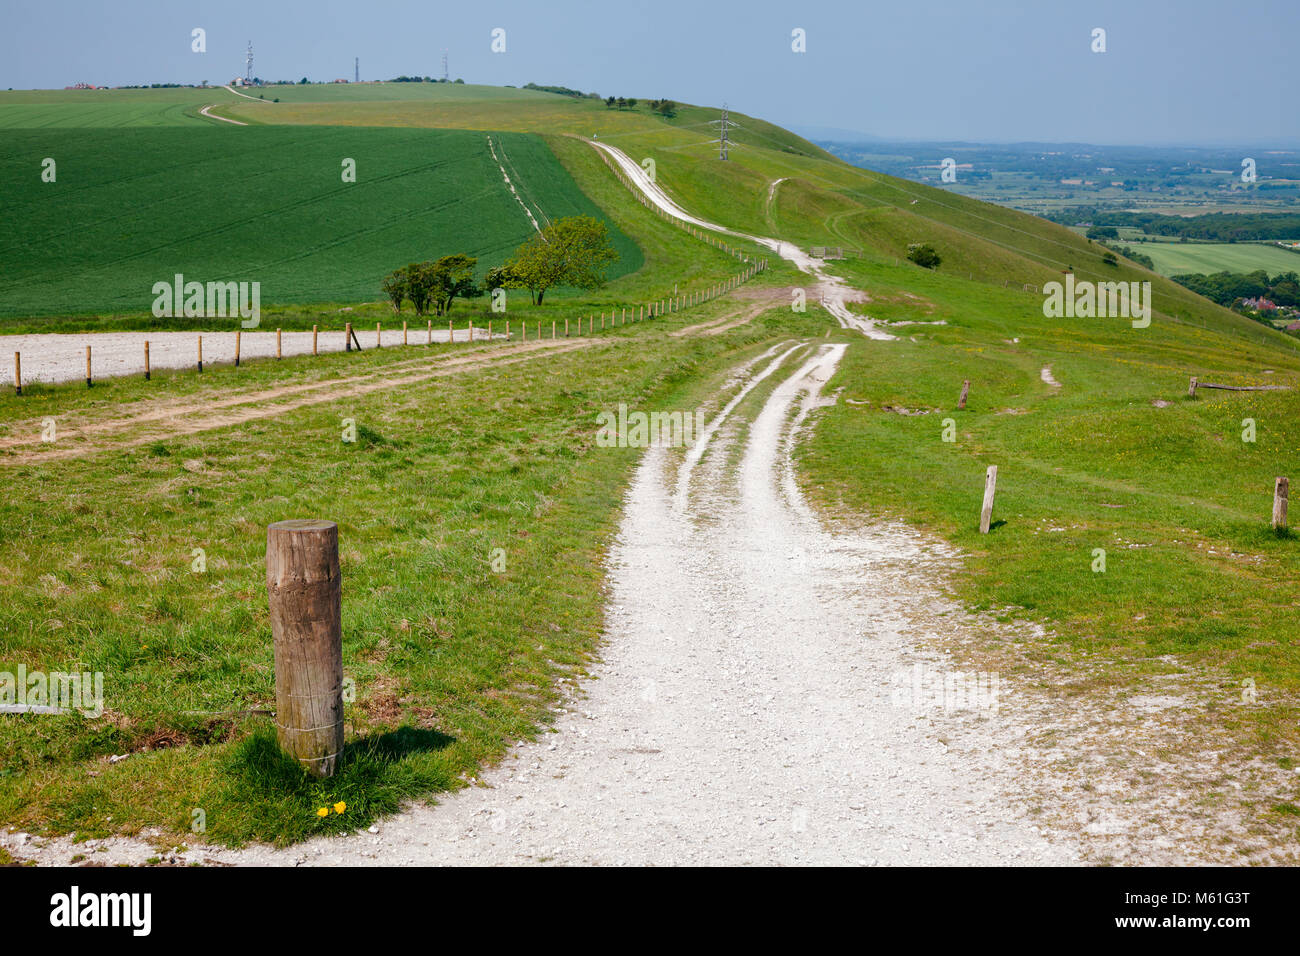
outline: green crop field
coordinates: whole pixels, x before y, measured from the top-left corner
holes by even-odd
[[[1211,273],[1223,271],[1239,273],[1247,273],[1262,269],[1273,275],[1285,272],[1300,272],[1300,254],[1289,252],[1274,245],[1262,243],[1203,243],[1145,242],[1133,246],[1134,250],[1150,256],[1158,273],[1168,276],[1190,273]]]
[[[0,239],[0,316],[17,316],[99,311],[148,311],[153,284],[179,273],[199,281],[259,281],[264,304],[380,299],[380,279],[398,265],[460,251],[480,257],[480,270],[502,262],[534,229],[489,152],[488,134],[459,131],[234,127],[216,129],[13,130],[0,142],[0,205],[8,211],[7,227]],[[508,132],[492,137],[513,184],[539,221],[577,214],[601,215],[539,137]],[[611,276],[639,269],[643,259],[636,245],[616,229],[611,236],[620,255]],[[57,160],[57,182],[41,182],[42,158]],[[341,181],[343,159],[356,160],[356,183]]]
[[[0,129],[38,128],[84,128],[191,125],[210,125],[214,122],[198,115],[199,109],[206,105],[220,103],[233,98],[228,92],[218,89],[169,88],[128,90],[20,91],[0,92]]]

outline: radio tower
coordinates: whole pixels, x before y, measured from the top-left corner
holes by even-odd
[[[719,121],[713,121],[712,125],[719,126],[720,139],[710,141],[720,143],[719,160],[728,161],[729,130],[740,128],[738,125],[730,122],[726,105],[724,104]]]
[[[449,82],[448,57],[447,51],[444,51],[442,58],[443,76],[442,78],[444,83]]]
[[[354,59],[354,83],[359,83],[359,56]]]
[[[253,49],[251,39],[248,44],[246,55],[246,62],[245,85],[251,85],[253,77]]]

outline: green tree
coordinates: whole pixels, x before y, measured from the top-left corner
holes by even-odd
[[[605,223],[588,215],[558,219],[520,246],[505,268],[511,278],[513,287],[528,289],[533,303],[541,306],[547,290],[555,286],[564,285],[584,289],[597,288],[605,283],[604,268],[619,258],[610,241]]]
[[[408,297],[408,269],[404,267],[396,270],[383,280],[382,287],[385,294],[388,298],[394,313],[400,313],[402,301]]]
[[[439,259],[431,266],[431,300],[437,315],[443,315],[449,312],[456,297],[471,298],[482,295],[482,289],[474,282],[474,274],[477,262],[477,258],[462,254],[453,254]]]
[[[937,268],[941,263],[941,257],[933,247],[927,243],[915,245],[908,251],[907,258],[917,264],[930,269]]]

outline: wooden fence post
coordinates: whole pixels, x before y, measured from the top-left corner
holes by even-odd
[[[1197,377],[1191,376],[1188,394],[1188,398],[1195,398],[1198,383],[1197,381]]]
[[[341,637],[341,588],[337,524],[321,520],[287,520],[268,526],[266,562],[268,597],[274,648],[276,699],[275,725],[280,746],[316,777],[332,776],[344,744]]]
[[[961,390],[958,406],[957,406],[959,410],[965,409],[969,388],[969,380],[964,380]]]
[[[149,341],[145,339],[144,346],[145,378],[147,382],[151,379],[150,357],[150,348]]]
[[[556,320],[553,320],[552,325],[552,337],[553,341],[556,338],[557,324]],[[566,321],[567,324],[567,318]]]
[[[432,320],[429,318],[427,326],[427,344],[432,344]]]
[[[1272,525],[1274,529],[1286,529],[1288,522],[1287,509],[1288,511],[1289,479],[1283,476],[1275,478],[1275,490],[1273,508]]]
[[[345,323],[345,351],[350,352],[351,350],[352,328],[351,323]]]
[[[994,500],[997,472],[997,465],[992,465],[987,468],[986,481],[980,523],[980,533],[986,535],[989,531],[991,516]]]
[[[14,354],[14,370],[16,395],[22,396],[21,370],[21,364],[20,353],[16,351]]]
[[[487,337],[489,341],[492,339],[492,320],[489,319],[487,329]]]
[[[85,380],[88,388],[92,386],[91,357],[91,346],[87,345],[85,348]]]
[[[454,330],[453,323],[451,319],[449,319],[448,326],[449,339],[449,343],[454,343]]]
[[[313,324],[313,341],[312,352],[313,356],[318,355],[318,325]]]
[[[241,331],[236,329],[235,354],[235,367],[239,367],[240,363],[241,341]]]
[[[408,338],[407,322],[404,320],[402,324],[403,338],[403,345],[409,345]]]
[[[469,321],[468,332],[468,341],[471,345],[474,340],[474,328],[472,322],[472,316]]]
[[[201,334],[198,336],[197,353],[197,369],[200,374],[203,370],[202,338]]]
[[[382,348],[382,338],[381,323],[377,321],[376,326],[376,348]]]
[[[569,320],[566,316],[565,325],[565,337],[569,337],[570,334],[569,329]]]
[[[282,341],[281,328],[276,328],[276,356],[277,360],[282,359]]]

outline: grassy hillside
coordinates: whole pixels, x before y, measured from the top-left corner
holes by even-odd
[[[870,298],[855,308],[892,325],[893,342],[840,333],[810,299],[806,315],[775,308],[753,323],[707,341],[661,334],[732,307],[725,299],[656,327],[623,330],[585,352],[287,411],[273,419],[69,459],[5,461],[17,487],[34,490],[6,501],[0,568],[10,589],[0,659],[50,666],[73,656],[112,675],[113,725],[9,723],[0,728],[0,819],[93,833],[151,825],[183,831],[191,806],[206,806],[215,839],[300,838],[319,827],[350,828],[412,795],[444,790],[544,722],[559,680],[591,653],[600,630],[599,562],[632,458],[592,455],[593,409],[613,401],[687,404],[716,394],[729,364],[790,334],[850,343],[831,389],[844,389],[800,451],[802,480],[828,512],[895,516],[953,540],[966,555],[957,587],[971,605],[1052,625],[1043,637],[1014,647],[959,647],[959,654],[1041,684],[1048,665],[1079,669],[1063,692],[1122,701],[1156,681],[1202,678],[1207,705],[1186,721],[1185,744],[1223,752],[1223,772],[1196,792],[1211,815],[1229,790],[1257,807],[1259,832],[1294,842],[1294,821],[1273,811],[1300,801],[1293,764],[1300,756],[1300,559],[1295,537],[1267,529],[1273,476],[1291,473],[1300,447],[1300,356],[1294,343],[1129,262],[1106,266],[1100,246],[1033,216],[842,164],[793,136],[742,115],[729,163],[717,161],[711,109],[684,106],[673,120],[549,94],[451,85],[276,88],[283,103],[249,103],[224,94],[222,113],[265,127],[112,132],[154,145],[133,168],[98,169],[93,136],[68,134],[72,176],[56,213],[24,182],[15,221],[36,220],[42,229],[4,247],[23,295],[61,282],[33,247],[76,263],[84,228],[103,246],[100,271],[137,281],[135,255],[157,268],[183,247],[227,278],[244,242],[260,243],[263,267],[283,268],[286,296],[324,295],[337,243],[362,262],[398,220],[434,238],[492,235],[469,211],[482,208],[502,223],[524,218],[483,161],[482,133],[432,132],[433,126],[545,133],[503,140],[527,197],[592,203],[643,251],[644,267],[601,290],[510,313],[559,320],[713,283],[735,263],[643,210],[576,135],[598,136],[655,165],[659,182],[692,211],[743,231],[857,250],[834,267]],[[305,507],[345,521],[345,667],[358,678],[355,763],[337,785],[287,785],[249,708],[265,705],[270,684],[258,552],[265,522]],[[95,425],[122,403],[214,395],[238,383],[313,385],[359,368],[393,376],[410,356],[368,353],[280,365],[107,383],[94,389],[36,386],[22,399],[0,396],[0,437],[35,433],[42,417]],[[1118,319],[1045,319],[1038,287],[1070,268],[1079,279],[1151,281],[1158,313],[1147,330]],[[169,184],[113,223],[85,215],[76,196],[137,195],[157,175]],[[45,130],[6,137],[7,182],[37,178]],[[224,207],[212,181],[277,212],[255,229]],[[1189,378],[1291,386],[1289,391],[1184,395]],[[1000,466],[993,534],[975,532],[986,465]],[[340,157],[355,154],[370,200],[359,204],[336,179]],[[338,416],[353,413],[371,431],[359,449],[337,447]],[[911,242],[936,245],[944,262],[933,272],[905,260]],[[805,286],[808,277],[777,261],[759,284]],[[319,824],[312,806],[344,798],[357,814]],[[208,549],[212,578],[196,581],[186,569],[194,545]],[[485,571],[487,550],[502,545],[511,555],[506,581]],[[205,150],[165,149],[167,133],[237,164],[231,175]],[[171,701],[220,713],[210,720],[178,716]],[[1257,685],[1263,706],[1240,706],[1245,679]],[[291,267],[314,270],[316,285],[290,286]],[[954,409],[962,380],[973,383],[967,410]],[[212,219],[226,224],[219,243],[202,241]]]
[[[480,270],[501,262],[534,231],[529,218],[504,181],[485,134],[459,131],[231,128],[11,131],[0,144],[0,203],[9,212],[8,227],[0,238],[0,316],[94,311],[148,311],[153,284],[179,273],[200,281],[259,280],[264,304],[380,299],[379,280],[396,266],[457,251],[480,257]],[[538,137],[508,133],[496,135],[497,156],[538,221],[576,214],[601,215]],[[610,275],[633,272],[643,264],[638,246],[615,228],[612,237],[620,256]],[[57,159],[57,183],[42,183],[39,173],[43,156]],[[343,158],[356,160],[356,183],[342,182]]]

